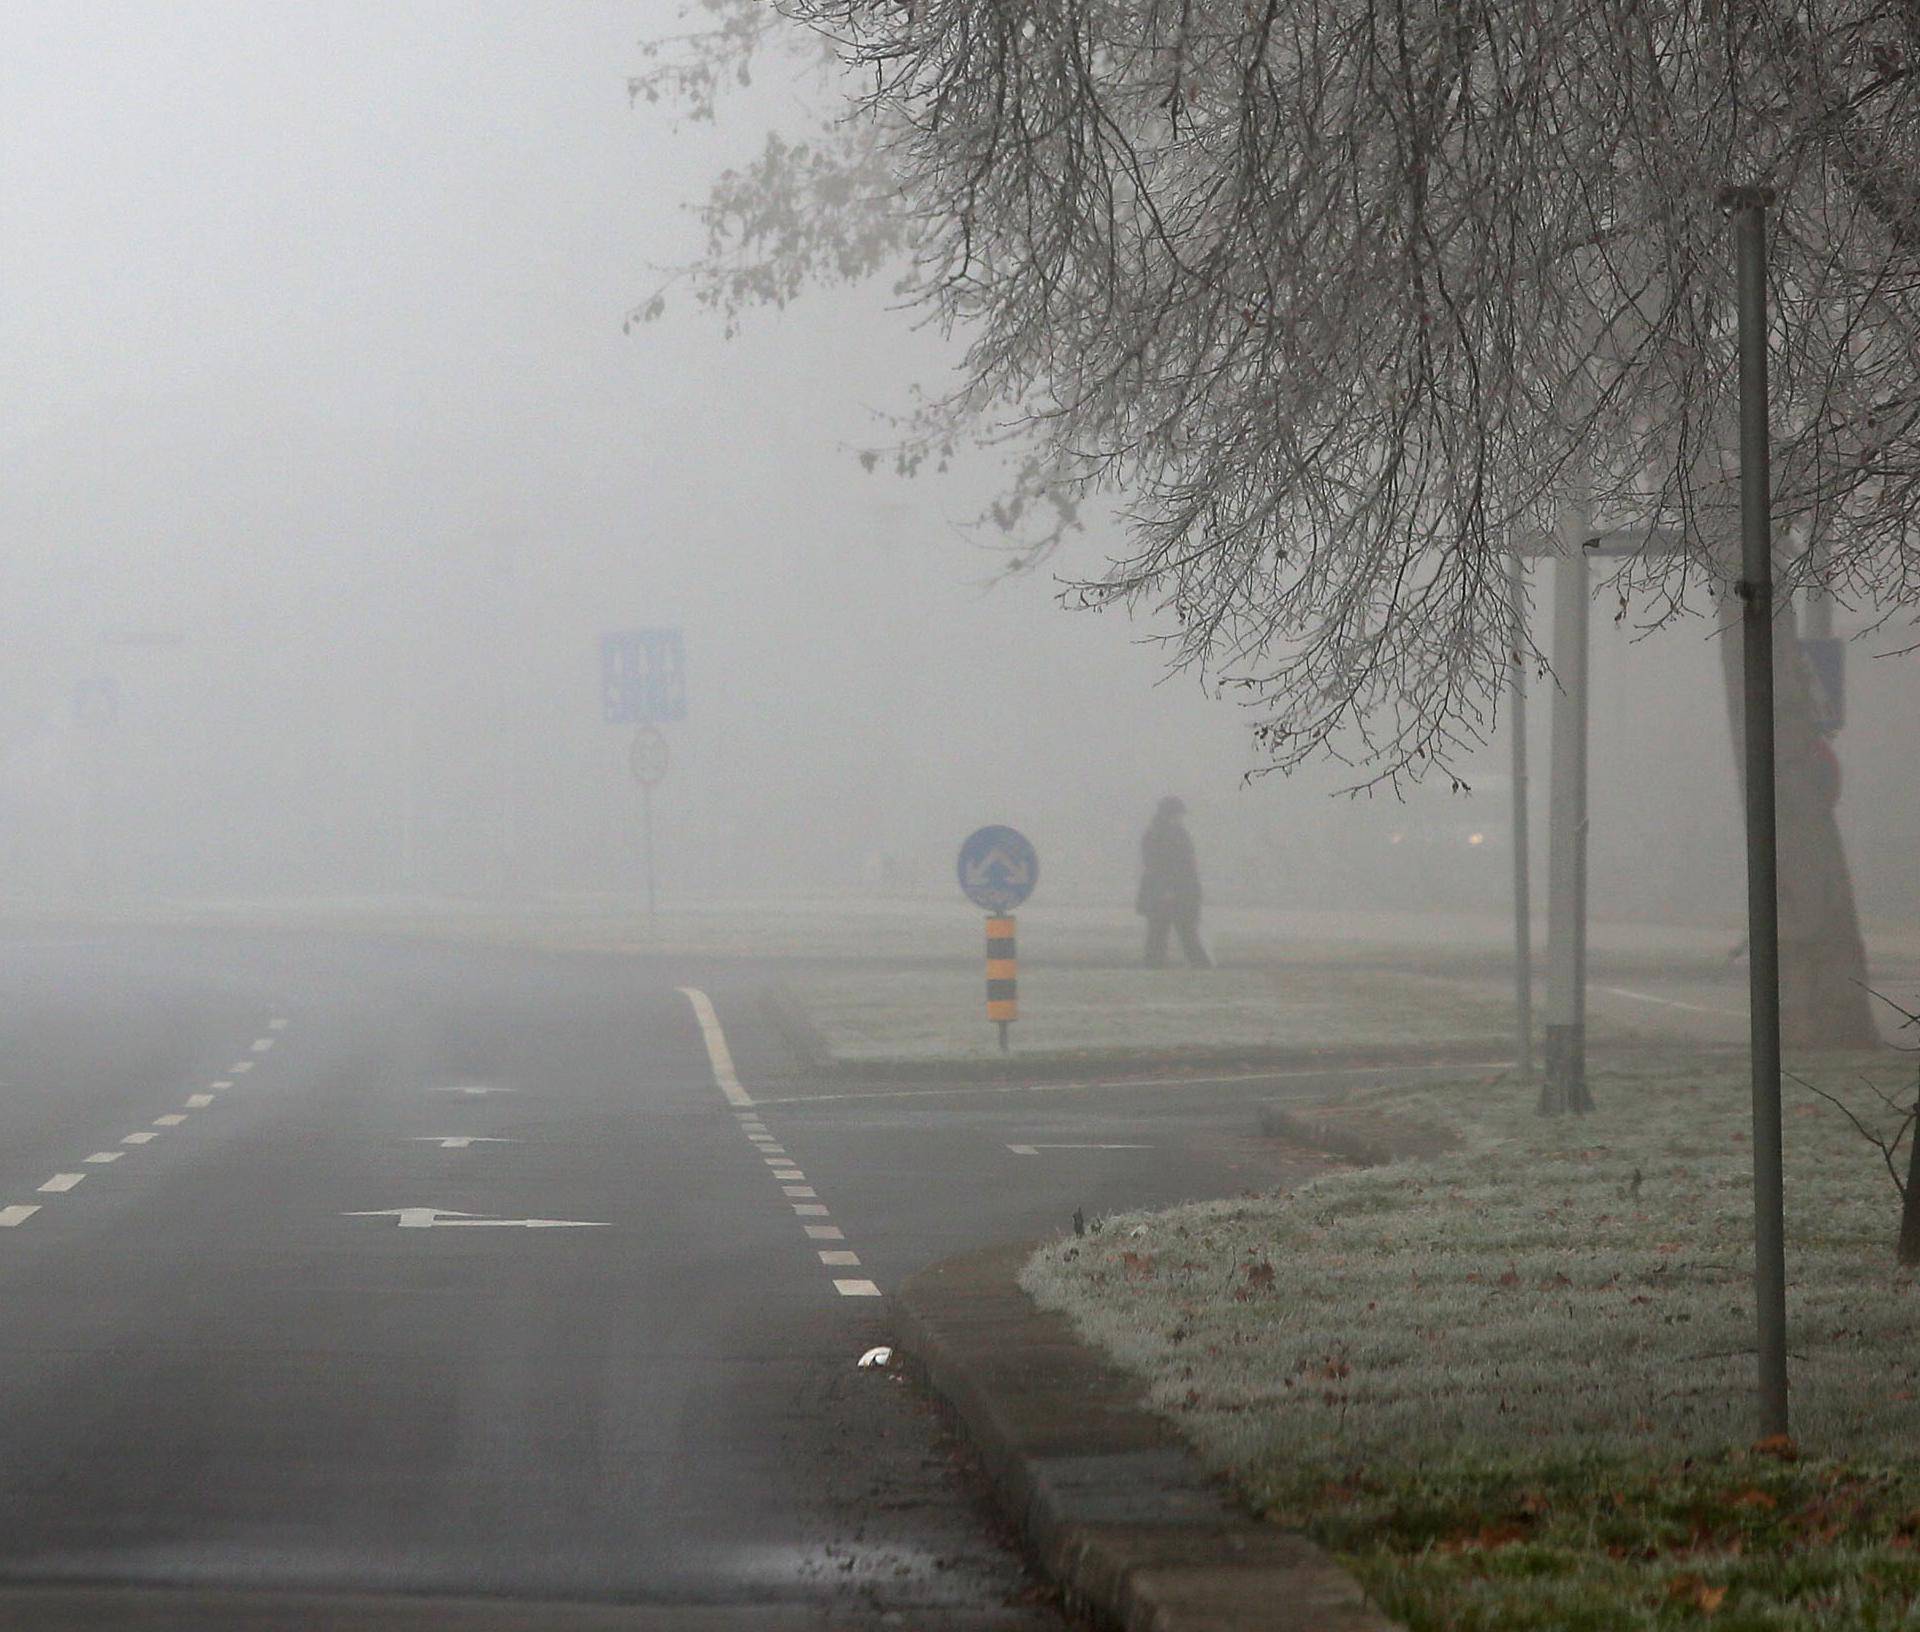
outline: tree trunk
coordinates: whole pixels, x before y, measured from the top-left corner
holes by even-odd
[[[1837,819],[1840,776],[1832,748],[1816,726],[1814,677],[1799,644],[1794,610],[1783,606],[1775,625],[1775,707],[1782,1044],[1793,1049],[1868,1049],[1879,1045],[1867,987],[1866,960],[1851,880]],[[1738,773],[1744,774],[1743,663],[1739,632],[1742,602],[1730,591],[1723,596],[1721,648]]]
[[[1908,1267],[1920,1265],[1920,1125],[1916,1125],[1910,1145],[1908,1178],[1904,1189],[1901,1225],[1897,1248],[1897,1262]]]

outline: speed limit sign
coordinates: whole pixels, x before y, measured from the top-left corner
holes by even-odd
[[[670,759],[667,740],[657,728],[651,725],[642,725],[637,729],[630,749],[629,764],[634,779],[644,787],[651,788],[663,780],[669,767]]]

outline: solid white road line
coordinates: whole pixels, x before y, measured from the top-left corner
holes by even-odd
[[[707,994],[697,988],[681,987],[679,991],[688,999],[702,1033],[715,1082],[729,1103],[737,1107],[751,1107],[755,1102],[739,1082],[732,1057],[715,1009]]]
[[[843,1296],[880,1296],[880,1289],[874,1281],[863,1279],[844,1279],[836,1278],[833,1283],[837,1291]]]
[[[1695,1004],[1619,987],[1595,985],[1593,989],[1606,994],[1689,1012],[1743,1019],[1747,1018],[1747,1011]]]
[[[37,1187],[39,1191],[47,1193],[59,1193],[69,1191],[79,1184],[87,1176],[83,1173],[61,1173],[55,1175],[43,1184]]]
[[[0,1227],[10,1228],[18,1226],[42,1209],[36,1204],[16,1204],[0,1208]]]
[[[214,1095],[205,1093],[199,1093],[188,1095],[184,1103],[190,1108],[204,1108],[210,1106],[214,1103]]]
[[[154,1125],[160,1127],[167,1127],[178,1126],[186,1121],[186,1115],[178,1113],[172,1113],[154,1118]]]
[[[153,1131],[143,1130],[123,1136],[120,1142],[126,1144],[144,1144],[150,1142],[158,1136]]]
[[[85,1162],[91,1164],[108,1164],[118,1160],[126,1153],[121,1151],[98,1151],[84,1158]]]
[[[819,1259],[823,1265],[838,1267],[858,1267],[860,1263],[857,1253],[845,1250],[826,1249],[818,1252]]]

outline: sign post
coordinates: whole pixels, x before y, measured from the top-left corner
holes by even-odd
[[[1013,910],[1029,897],[1038,879],[1038,856],[1030,842],[1016,830],[1001,825],[978,828],[963,844],[956,868],[961,889],[970,901],[987,911],[987,1018],[998,1025],[1001,1052],[1010,1051],[1009,1025],[1018,1018],[1016,928]]]
[[[658,913],[652,792],[666,774],[670,759],[667,742],[657,726],[685,720],[687,708],[685,651],[682,632],[677,626],[605,632],[599,640],[600,672],[603,716],[608,724],[636,726],[636,733],[629,751],[629,769],[642,790],[643,844],[648,918]]]
[[[1764,1438],[1790,1432],[1784,1248],[1773,646],[1774,636],[1765,213],[1774,196],[1767,189],[1729,188],[1721,200],[1734,214],[1738,291],[1740,470],[1742,572],[1737,587],[1743,606],[1744,769],[1747,813],[1751,1077],[1755,1219],[1755,1279],[1760,1431]]]
[[[670,755],[666,739],[656,727],[650,724],[638,725],[629,754],[630,770],[641,788],[643,803],[643,844],[648,914],[650,919],[657,914],[657,898],[653,808],[653,791],[669,769]]]

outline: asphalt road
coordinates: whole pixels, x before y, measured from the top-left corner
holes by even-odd
[[[768,1020],[752,973],[397,944],[128,933],[0,942],[0,1626],[571,1626],[552,1605],[624,1606],[620,1626],[1058,1627],[929,1406],[898,1373],[854,1363],[887,1336],[884,1292],[949,1252],[1066,1226],[1069,1216],[1275,1185],[1306,1166],[1251,1135],[1260,1084],[840,1086],[801,1073]]]

